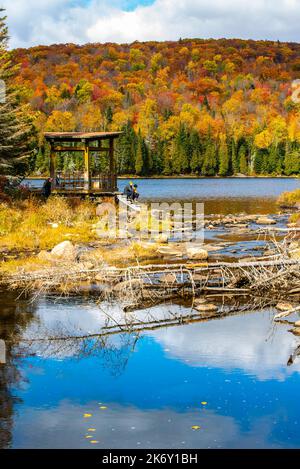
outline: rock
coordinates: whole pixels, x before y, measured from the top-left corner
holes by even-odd
[[[43,250],[37,255],[38,259],[45,261],[51,261],[52,259],[51,253],[45,250]]]
[[[52,228],[56,229],[60,226],[56,223],[54,223],[50,226],[52,226]]]
[[[84,264],[84,268],[88,270],[90,270],[94,268],[94,264],[91,262],[85,262]]]
[[[194,302],[194,306],[203,305],[203,304],[207,304],[207,302],[206,298],[202,297],[204,298],[195,298]]]
[[[216,312],[218,309],[216,305],[208,303],[204,303],[202,304],[197,304],[195,307],[196,310],[200,312]]]
[[[260,225],[272,225],[276,224],[276,221],[274,219],[267,217],[259,217],[256,221],[257,224]]]
[[[76,259],[78,252],[77,248],[69,241],[65,241],[57,245],[52,249],[51,254],[52,259],[57,259],[69,261],[76,261]]]
[[[157,249],[157,253],[162,255],[165,256],[178,257],[182,257],[183,254],[181,249],[175,247],[169,246],[161,246]]]
[[[295,327],[300,328],[300,321],[296,321],[294,324]]]
[[[279,303],[276,305],[276,309],[283,312],[288,311],[294,309],[293,305],[291,303],[287,303],[281,302],[283,303]]]
[[[186,248],[186,252],[188,259],[197,260],[207,260],[209,256],[208,253],[208,251],[198,246],[190,246]]]
[[[294,335],[299,336],[300,336],[300,328],[298,327],[297,327],[293,329],[288,332],[292,332]]]
[[[163,274],[160,278],[160,282],[167,284],[172,284],[176,282],[177,278],[175,274],[171,273],[165,273],[167,274]]]

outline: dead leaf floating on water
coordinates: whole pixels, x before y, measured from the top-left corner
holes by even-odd
[[[195,425],[191,427],[193,430],[199,430],[201,427],[197,425]]]
[[[208,402],[204,401],[200,403],[204,406],[208,404],[206,403]]]
[[[102,410],[106,410],[108,408],[105,406],[100,406],[101,411]]]
[[[95,440],[91,440],[90,443],[92,444],[96,444],[100,442],[96,440]]]
[[[86,413],[82,416],[85,418],[89,418],[92,417],[92,414]]]
[[[88,432],[94,432],[97,430],[94,428],[90,428],[89,427]]]

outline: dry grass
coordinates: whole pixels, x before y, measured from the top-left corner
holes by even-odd
[[[296,190],[291,192],[285,192],[280,195],[277,201],[278,205],[282,207],[287,207],[294,208],[298,202],[299,204],[300,202],[300,188]]]
[[[72,241],[85,243],[97,238],[91,227],[96,220],[96,216],[95,205],[89,201],[71,201],[61,198],[52,197],[45,204],[33,199],[8,205],[4,203],[0,204],[0,249],[17,250],[51,249],[57,244],[67,239]]]
[[[292,223],[297,223],[299,226],[300,222],[300,213],[295,213],[291,215],[289,221]]]
[[[13,275],[19,272],[30,273],[43,270],[48,267],[51,267],[52,263],[48,261],[42,260],[37,257],[31,256],[31,257],[16,259],[11,259],[4,262],[0,263],[0,274],[4,276],[7,275]]]

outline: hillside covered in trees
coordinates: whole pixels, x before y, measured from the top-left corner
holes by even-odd
[[[20,104],[29,103],[38,133],[37,151],[30,168],[37,174],[46,172],[48,152],[42,137],[44,131],[74,131],[123,130],[124,134],[117,144],[120,174],[154,175],[193,174],[206,176],[240,174],[298,174],[300,170],[300,106],[292,97],[292,81],[300,77],[300,44],[261,41],[192,39],[175,42],[136,42],[130,45],[102,44],[41,46],[28,49],[19,49],[11,52],[13,64],[19,64],[20,68],[13,82]],[[80,162],[76,156],[67,162],[61,161],[62,169],[79,168]]]

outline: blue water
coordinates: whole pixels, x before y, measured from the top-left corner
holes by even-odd
[[[291,191],[300,187],[300,179],[292,178],[219,178],[190,179],[145,179],[133,180],[139,187],[142,197],[146,199],[178,199],[182,200],[187,199],[194,200],[198,199],[202,200],[214,198],[234,198],[238,199],[243,198],[277,198],[283,191]],[[119,180],[118,185],[121,192],[129,180]]]
[[[266,310],[203,323],[162,328],[138,334],[118,334],[102,338],[72,339],[72,334],[85,335],[104,332],[105,322],[104,308],[114,318],[119,314],[117,306],[100,308],[92,301],[78,300],[40,301],[32,318],[22,330],[15,348],[21,356],[16,359],[15,365],[22,378],[18,384],[7,385],[7,394],[15,397],[11,416],[11,431],[9,435],[9,446],[15,448],[276,448],[300,448],[300,409],[298,399],[300,380],[300,360],[288,368],[287,361],[300,340],[289,334],[287,325],[272,325],[273,310]],[[190,309],[174,305],[152,308],[151,313],[156,319],[168,311],[185,314]],[[31,343],[21,341],[34,338],[44,338],[43,342]],[[70,337],[53,343],[46,339],[50,337]]]
[[[152,179],[146,178],[144,179],[119,179],[118,184],[119,191],[123,191],[124,187],[131,180],[138,185],[142,198],[146,200],[189,199],[189,200],[219,198],[277,198],[283,191],[291,191],[300,187],[300,179],[294,178],[214,178],[196,179],[188,178]],[[30,186],[41,187],[43,180],[32,180],[26,181]]]

